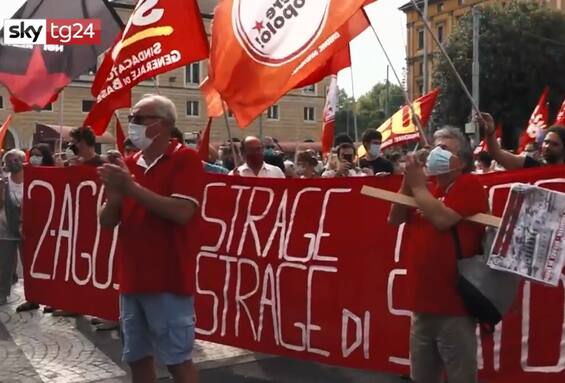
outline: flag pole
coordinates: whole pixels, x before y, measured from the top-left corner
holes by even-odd
[[[224,118],[225,123],[227,131],[228,138],[230,142],[230,146],[234,157],[235,167],[239,167],[240,161],[239,156],[235,149],[235,145],[232,138],[230,126],[226,108],[223,99],[221,101]]]
[[[413,102],[408,93],[404,87],[392,62],[386,50],[379,37],[377,32],[372,23],[370,23],[373,32],[380,46],[399,85],[403,92],[404,99],[408,106],[411,112],[412,119],[418,130],[420,134],[420,139],[424,147],[429,145],[427,137],[422,126],[421,121],[413,106]]]
[[[60,129],[59,130],[59,153],[62,153],[63,141],[63,135],[64,115],[64,88],[61,92],[60,102],[59,111],[59,125]]]
[[[350,59],[351,63],[350,68],[350,72],[352,87],[352,92],[353,102],[352,106],[353,112],[353,122],[354,126],[355,142],[359,142],[358,126],[357,121],[357,116],[356,112],[357,108],[356,101],[354,86],[353,65],[353,61],[350,53]]]
[[[450,58],[447,52],[435,34],[434,34],[430,24],[424,17],[423,12],[417,4],[415,0],[411,0],[411,2],[415,8],[422,18],[423,23],[426,29],[431,36],[435,43],[438,47],[445,58],[450,68],[455,76],[461,87],[466,96],[471,103],[472,108],[474,109],[479,119],[482,120],[481,112],[478,105],[468,89],[468,88],[455,67],[454,63]]]
[[[158,95],[160,95],[159,85],[158,84],[157,78],[155,75],[153,78],[153,83],[155,90]]]

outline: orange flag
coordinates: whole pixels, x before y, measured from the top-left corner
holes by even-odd
[[[8,130],[10,126],[12,118],[12,114],[9,114],[5,121],[0,128],[0,149],[4,148],[3,147],[5,137]]]
[[[337,75],[333,75],[328,90],[326,97],[326,103],[324,109],[324,120],[322,132],[322,154],[326,154],[330,152],[333,145],[335,125],[335,118],[338,102],[337,79]]]
[[[223,108],[222,104],[223,102],[221,96],[215,88],[207,76],[200,85],[200,89],[204,96],[205,101],[207,106],[207,114],[209,118],[215,117],[219,117],[223,115]]]
[[[209,75],[214,87],[227,103],[237,119],[239,126],[245,127],[266,109],[289,91],[297,86],[348,44],[351,39],[363,31],[367,27],[366,17],[362,8],[375,0],[346,0],[334,1],[326,0],[310,1],[300,0],[259,2],[255,0],[224,0],[216,7],[214,19],[209,67]]]
[[[543,136],[544,132],[547,127],[548,116],[549,112],[547,103],[547,99],[549,92],[549,87],[546,86],[529,120],[528,126],[521,135],[518,149],[518,153],[522,153],[525,149],[526,145],[531,142],[535,142],[537,138]]]
[[[116,121],[115,125],[116,135],[116,143],[118,151],[124,156],[125,154],[125,149],[124,145],[125,137],[121,124],[117,115],[115,114],[114,114]]]
[[[420,136],[417,126],[413,122],[412,113],[409,107],[405,105],[390,118],[383,123],[377,130],[382,133],[382,141],[381,148],[383,149],[392,145],[403,144],[412,141],[419,140]],[[430,118],[433,109],[441,89],[437,88],[427,94],[419,98],[413,102],[413,107],[421,122],[423,128],[426,126]]]
[[[325,77],[336,74],[343,69],[351,66],[350,48],[348,43],[345,48],[344,48],[338,52],[328,60],[325,64],[321,66],[294,88],[301,88],[313,84],[315,84],[323,80]],[[367,21],[367,27],[368,25],[368,19]]]
[[[564,99],[559,112],[558,113],[556,120],[554,124],[557,125],[565,125],[565,99]]]

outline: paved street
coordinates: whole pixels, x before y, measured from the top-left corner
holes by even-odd
[[[120,341],[117,331],[105,332],[94,332],[88,317],[68,318],[57,318],[40,310],[16,314],[15,309],[23,299],[23,286],[20,281],[15,287],[7,305],[0,306],[0,383],[81,383],[85,382],[108,383],[120,383],[129,381],[127,367],[120,362]],[[319,364],[259,354],[236,348],[198,341],[195,347],[194,359],[200,370],[201,383],[234,382],[258,383],[263,382],[323,382],[398,383],[407,381],[394,377],[369,373],[362,371],[332,367]],[[158,367],[158,376],[160,381],[165,382],[171,381],[164,367]]]

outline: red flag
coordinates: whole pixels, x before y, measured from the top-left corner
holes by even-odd
[[[333,145],[335,122],[335,117],[337,108],[338,100],[337,79],[337,75],[333,75],[331,79],[326,98],[326,103],[324,109],[324,119],[322,133],[322,154],[326,154],[330,152]]]
[[[537,137],[543,136],[544,132],[547,127],[548,115],[549,111],[548,110],[547,99],[549,92],[549,87],[546,86],[529,120],[528,126],[521,136],[518,150],[518,154],[524,151],[527,144],[531,142],[535,142]]]
[[[200,141],[198,149],[199,156],[202,161],[208,161],[209,155],[210,137],[210,133],[212,121],[212,118],[209,118],[208,121],[207,125],[200,139]]]
[[[394,145],[401,144],[421,139],[417,126],[413,122],[412,113],[409,107],[405,105],[391,117],[380,126],[378,130],[382,135],[382,140],[381,149]],[[413,107],[420,120],[423,128],[427,125],[440,91],[440,89],[436,88],[427,94],[422,96],[413,102]]]
[[[475,148],[474,153],[476,155],[484,151],[488,151],[487,144],[486,140],[484,139],[480,141],[479,145]],[[495,131],[495,135],[496,139],[500,139],[502,136],[502,126],[501,124],[497,124]]]
[[[125,154],[125,149],[124,145],[125,137],[121,124],[117,115],[115,115],[115,119],[116,121],[115,125],[116,135],[116,143],[118,151],[124,156]]]
[[[554,124],[555,125],[565,125],[565,99],[564,99],[559,112],[558,113],[556,120]]]
[[[240,127],[246,127],[250,122],[281,97],[302,82],[348,44],[350,40],[363,31],[367,25],[367,19],[361,7],[375,0],[342,0],[338,1],[322,0],[314,2],[297,1],[285,2],[259,2],[255,0],[224,0],[216,7],[212,35],[212,50],[210,56],[209,75],[214,87],[221,95],[235,115]]]
[[[12,114],[9,114],[5,121],[0,128],[0,149],[4,148],[3,147],[5,137],[8,130],[10,126],[12,118]]]
[[[207,114],[209,118],[222,116],[224,112],[225,102],[222,106],[223,101],[220,94],[216,90],[208,77],[206,77],[200,85],[200,89],[204,96],[205,101],[207,106]]]
[[[351,66],[350,48],[348,43],[346,47],[341,50],[329,59],[326,63],[321,66],[294,88],[301,88],[313,84],[315,84],[321,81],[326,77],[331,75],[336,74],[343,69]],[[367,24],[368,26],[368,19]]]
[[[181,2],[176,0],[161,0],[157,2],[139,1],[121,37],[107,55],[101,69],[97,74],[92,89],[93,94],[96,98],[96,103],[83,124],[92,126],[98,136],[104,132],[114,110],[120,107],[128,107],[131,102],[130,89],[140,82],[178,67],[206,58],[209,52],[208,42],[196,0],[186,0]]]

